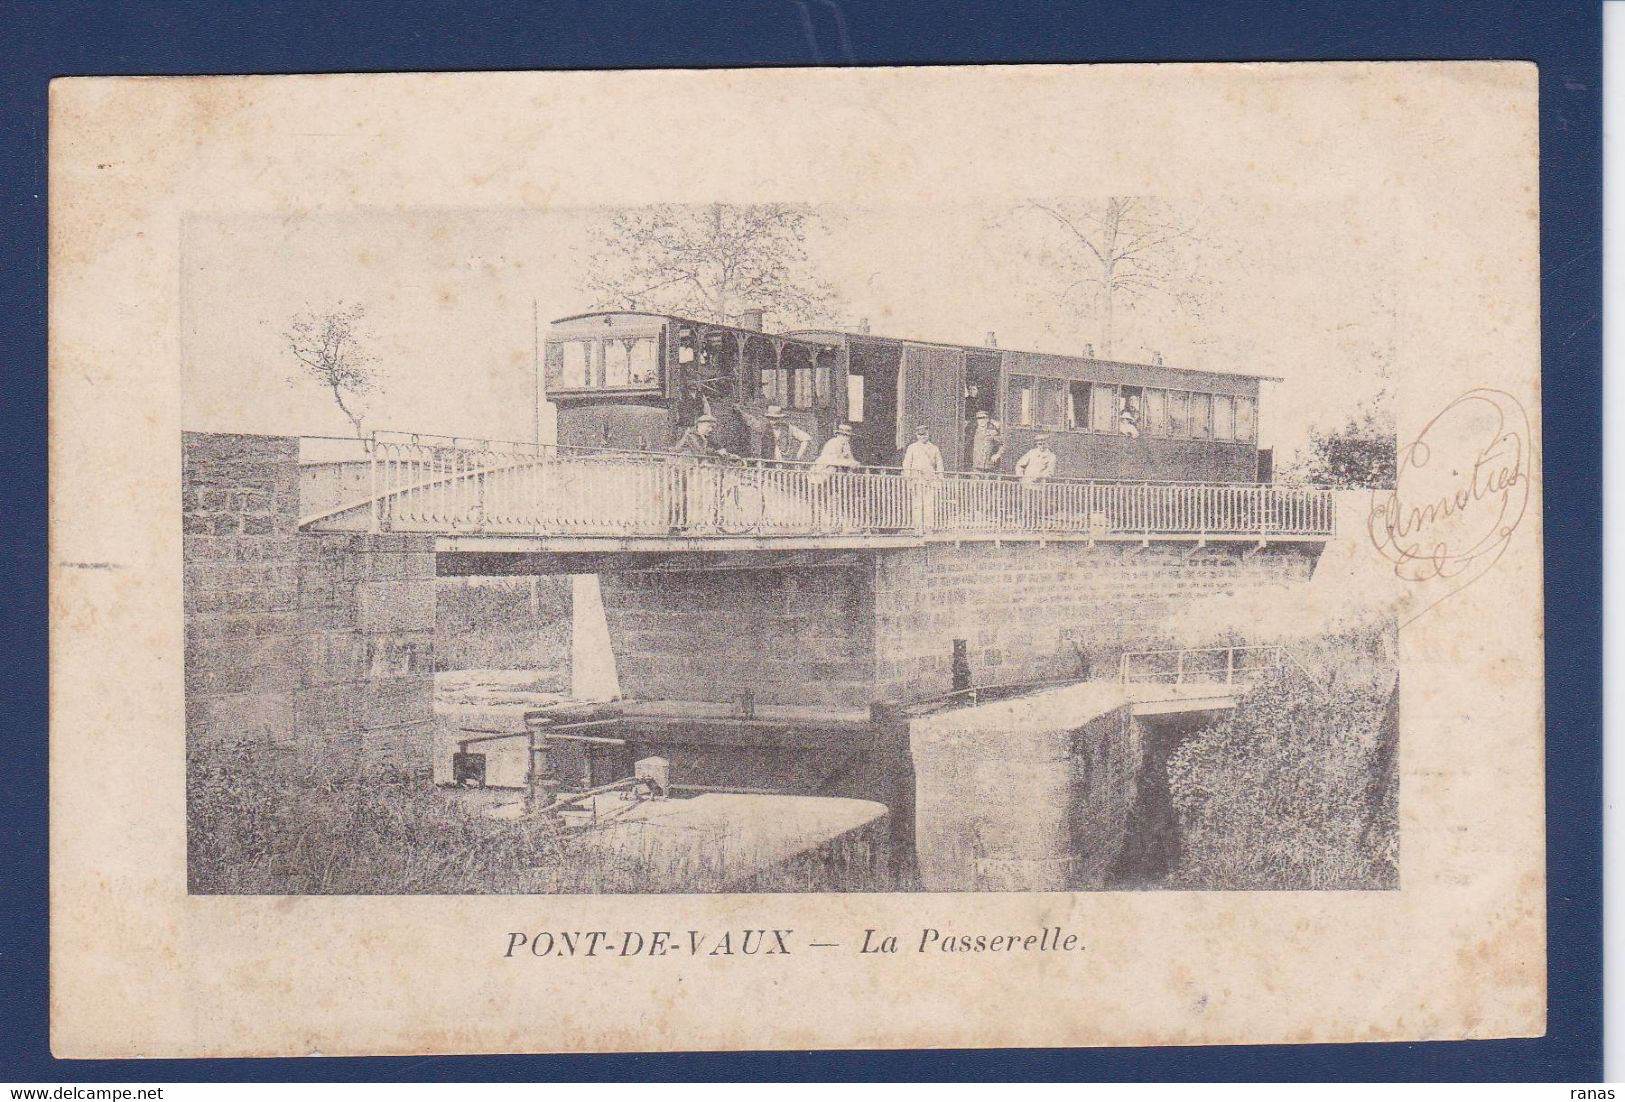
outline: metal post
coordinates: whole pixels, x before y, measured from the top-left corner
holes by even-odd
[[[1234,668],[1235,648],[1231,647],[1226,649],[1227,659],[1226,685],[1231,685],[1234,681]]]
[[[380,530],[380,524],[378,492],[378,473],[377,468],[378,458],[376,429],[367,442],[369,461],[369,532],[376,535]]]
[[[1183,682],[1183,672],[1185,653],[1184,649],[1176,653],[1176,685],[1181,685]]]

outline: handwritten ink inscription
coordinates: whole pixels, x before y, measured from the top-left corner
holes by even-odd
[[[1531,476],[1530,427],[1526,410],[1509,392],[1479,387],[1455,399],[1429,421],[1415,440],[1400,451],[1394,489],[1374,492],[1367,524],[1371,540],[1402,580],[1419,583],[1442,581],[1448,589],[1415,615],[1421,615],[1483,576],[1504,554],[1528,507]]]

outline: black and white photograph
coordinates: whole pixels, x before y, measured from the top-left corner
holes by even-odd
[[[270,894],[1389,890],[1399,886],[1397,617],[1354,554],[1397,471],[1392,389],[1397,281],[1386,236],[1351,233],[1340,209],[1266,207],[1243,196],[1107,195],[906,208],[770,203],[187,219],[182,240],[188,871],[191,892]],[[1293,288],[1259,324],[1256,287]]]

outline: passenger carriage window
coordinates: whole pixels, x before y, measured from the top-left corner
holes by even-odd
[[[1166,391],[1159,389],[1147,389],[1144,393],[1144,410],[1140,427],[1143,434],[1162,435],[1166,433]]]
[[[1171,437],[1185,437],[1189,435],[1188,414],[1188,392],[1175,390],[1167,391],[1167,435]]]
[[[761,392],[761,396],[771,404],[783,404],[783,398],[779,391],[778,380],[779,373],[772,369],[764,369],[759,372]]]
[[[565,388],[586,388],[591,384],[591,342],[581,341],[566,341],[562,345],[563,366],[559,385]]]
[[[613,388],[623,388],[629,385],[630,371],[630,355],[627,341],[612,338],[605,341],[604,356],[603,386]]]
[[[550,389],[560,386],[563,370],[564,349],[560,342],[550,341],[544,345],[544,378],[546,387]]]
[[[1093,397],[1091,417],[1091,426],[1093,431],[1099,433],[1116,433],[1118,390],[1117,386],[1096,384],[1092,388]]]
[[[1074,431],[1088,431],[1091,399],[1091,384],[1073,380],[1068,386],[1065,428]]]
[[[1064,424],[1065,387],[1061,379],[1041,378],[1037,380],[1037,422],[1040,427],[1053,430],[1062,428]]]
[[[850,373],[847,377],[847,415],[846,420],[853,423],[858,423],[864,421],[864,376]]]
[[[1010,376],[1007,400],[1006,420],[1011,424],[1018,426],[1029,426],[1034,425],[1033,378],[1024,376]]]
[[[827,364],[820,362],[814,368],[812,373],[813,377],[814,400],[817,405],[822,406],[828,405],[830,398],[831,383],[830,369]]]
[[[1144,416],[1143,403],[1143,388],[1123,386],[1119,389],[1118,412],[1118,422],[1115,430],[1125,435],[1137,435],[1142,431],[1140,426]]]
[[[1236,430],[1235,437],[1238,441],[1251,442],[1255,440],[1256,432],[1254,399],[1246,397],[1235,398],[1236,408],[1235,424]]]
[[[657,385],[659,378],[659,343],[654,337],[642,337],[627,340],[628,371],[629,385],[636,387],[648,387]]]
[[[811,369],[805,368],[799,368],[790,373],[792,385],[792,392],[790,404],[793,408],[806,409],[812,408],[814,404],[813,387],[813,373]]]
[[[1214,396],[1214,438],[1227,441],[1235,439],[1235,413],[1234,400],[1229,396]]]
[[[1190,434],[1193,438],[1207,439],[1212,437],[1212,406],[1211,395],[1192,392],[1190,400],[1190,412],[1189,416]]]

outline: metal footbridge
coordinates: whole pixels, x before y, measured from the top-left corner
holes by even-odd
[[[730,550],[915,546],[932,541],[1254,541],[1324,541],[1334,534],[1335,510],[1330,490],[1296,485],[1053,479],[1031,484],[1012,477],[954,473],[928,478],[893,468],[828,468],[811,464],[709,459],[695,456],[379,433],[364,441],[302,440],[301,530],[316,532],[432,532],[443,550]]]

